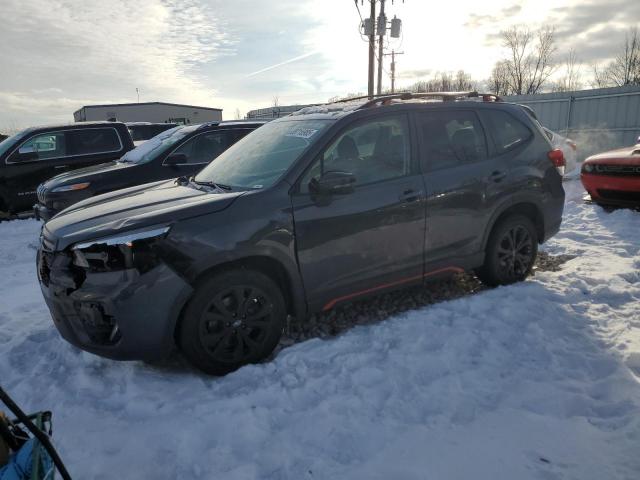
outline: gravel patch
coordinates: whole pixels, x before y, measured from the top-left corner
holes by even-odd
[[[474,294],[487,289],[473,274],[463,273],[445,279],[432,281],[425,286],[414,286],[375,296],[359,301],[348,303],[324,313],[312,315],[307,321],[290,320],[280,343],[273,355],[283,348],[313,338],[329,338],[340,334],[358,325],[365,325],[378,323],[394,315],[433,304]],[[553,255],[540,250],[532,273],[547,271],[559,271],[564,263],[576,257],[569,255]]]

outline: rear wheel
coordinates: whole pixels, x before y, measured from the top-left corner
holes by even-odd
[[[476,271],[478,278],[484,283],[490,286],[506,285],[524,280],[530,273],[536,260],[538,243],[536,230],[532,221],[524,215],[512,215],[499,222],[494,228],[488,241],[484,265]]]
[[[179,332],[179,344],[185,356],[197,367],[209,374],[222,375],[230,372],[246,364],[258,362],[266,357],[274,350],[281,336],[287,315],[283,295],[276,283],[260,272],[241,269],[218,274],[201,283],[184,312]]]

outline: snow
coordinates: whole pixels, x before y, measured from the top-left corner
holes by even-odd
[[[323,114],[336,115],[356,110],[366,103],[367,99],[359,99],[357,100],[346,101],[327,104],[315,105],[303,108],[291,114],[293,116],[312,114]]]
[[[491,290],[401,314],[374,325],[360,326],[329,340],[313,339],[284,349],[271,362],[246,367],[223,378],[209,378],[186,366],[179,358],[152,365],[138,362],[118,363],[82,352],[59,339],[37,286],[34,259],[40,225],[32,219],[0,223],[0,382],[27,411],[54,410],[54,439],[74,478],[93,479],[129,478],[334,479],[638,479],[640,472],[640,213],[627,210],[606,211],[583,201],[579,181],[566,182],[567,201],[562,231],[543,247],[548,253],[577,255],[557,272],[541,272],[522,284]]]

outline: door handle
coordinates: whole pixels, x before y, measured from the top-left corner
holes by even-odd
[[[399,200],[408,203],[415,202],[413,201],[419,200],[420,196],[424,193],[420,190],[421,191],[416,191],[412,189],[407,189],[399,196]]]
[[[57,165],[53,167],[56,169],[64,169],[69,167],[66,165]]]
[[[490,174],[489,179],[492,181],[497,183],[500,182],[506,177],[507,173],[503,171],[494,171]]]

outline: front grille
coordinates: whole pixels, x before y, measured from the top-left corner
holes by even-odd
[[[50,279],[51,269],[50,267],[53,262],[53,254],[40,249],[38,261],[38,274],[41,281],[47,288],[50,283]]]
[[[598,189],[598,195],[606,200],[620,201],[627,202],[636,202],[640,205],[640,192],[628,191],[613,190],[607,189]]]
[[[594,173],[613,176],[640,176],[640,165],[604,165],[596,164],[595,167]]]
[[[44,184],[40,184],[37,189],[37,196],[38,202],[42,204],[46,204],[45,191],[45,189]]]

